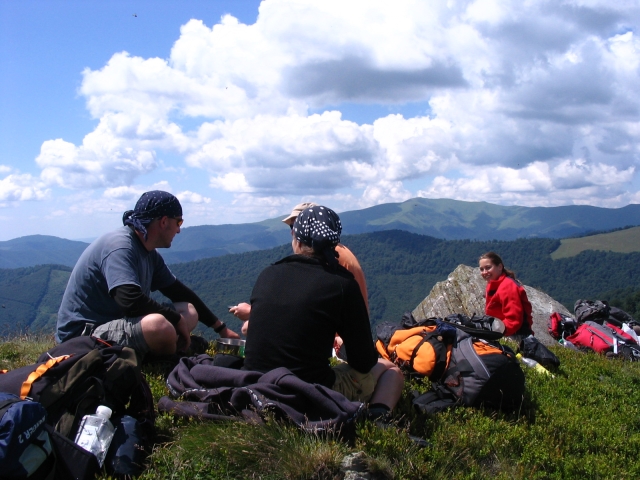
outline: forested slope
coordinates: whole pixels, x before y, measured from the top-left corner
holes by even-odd
[[[343,241],[356,255],[362,264],[367,280],[372,322],[398,321],[404,311],[411,310],[425,297],[436,282],[443,280],[460,263],[475,266],[480,255],[490,249],[498,252],[524,283],[544,291],[571,309],[577,298],[598,298],[605,292],[615,289],[640,289],[640,253],[621,254],[608,252],[587,251],[571,258],[553,261],[549,255],[558,247],[559,241],[550,239],[527,239],[487,242],[463,240],[448,241],[401,231],[386,231],[344,237]],[[203,260],[172,266],[172,270],[184,281],[205,297],[216,313],[226,311],[226,305],[248,300],[255,279],[263,267],[290,252],[289,246],[271,250],[247,253]]]
[[[5,334],[13,332],[29,330],[36,331],[44,330],[52,332],[55,325],[55,320],[62,296],[71,271],[71,267],[56,265],[40,265],[42,266],[13,269],[0,269],[0,333]]]
[[[372,322],[398,321],[404,311],[411,310],[426,297],[434,284],[442,280],[460,264],[475,266],[480,255],[489,250],[498,251],[509,268],[515,270],[522,282],[545,292],[571,309],[577,298],[606,298],[603,294],[619,300],[640,290],[640,253],[619,253],[595,251],[585,251],[575,256],[553,261],[550,255],[559,246],[559,241],[552,239],[521,239],[513,241],[474,241],[466,240],[448,241],[397,230],[343,236],[343,242],[355,253],[363,267],[367,279]],[[287,245],[271,249],[230,255],[171,265],[172,271],[203,298],[213,311],[235,328],[240,326],[227,312],[227,305],[249,300],[253,283],[263,268],[291,252],[291,247]],[[66,267],[42,266],[24,269],[0,270],[0,298],[5,307],[0,310],[0,325],[13,325],[53,331],[55,316],[70,269]]]

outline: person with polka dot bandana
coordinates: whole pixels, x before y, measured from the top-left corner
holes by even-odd
[[[402,373],[393,363],[378,358],[371,334],[368,312],[358,284],[351,273],[339,264],[335,248],[339,244],[342,227],[339,216],[326,206],[313,206],[302,211],[296,218],[291,231],[293,255],[288,256],[263,270],[256,281],[251,296],[251,325],[247,333],[244,369],[265,372],[284,366],[306,382],[320,384],[338,391],[350,400],[368,403],[370,412],[387,413],[393,409],[400,396],[404,381]],[[342,338],[348,353],[348,361],[331,368],[329,361],[336,332]]]
[[[335,248],[338,258],[338,263],[352,273],[359,286],[368,312],[369,310],[367,285],[364,273],[360,264],[353,252],[343,244],[338,243]],[[249,304],[245,302],[240,303],[229,307],[229,312],[237,318],[244,322],[241,329],[242,334],[246,335],[248,330],[251,308]],[[290,214],[281,221],[286,224],[293,230],[295,220],[301,212],[311,207],[318,207],[318,204],[311,202],[304,202],[294,206]],[[347,354],[341,338],[337,334],[334,340],[334,348],[336,356],[342,360],[346,360]]]

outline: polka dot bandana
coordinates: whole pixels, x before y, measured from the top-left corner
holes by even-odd
[[[138,231],[144,234],[145,240],[147,239],[147,232],[146,228],[154,219],[166,216],[174,218],[182,216],[182,208],[178,199],[173,195],[167,192],[157,190],[146,192],[142,195],[136,204],[134,210],[126,211],[123,215],[123,224],[132,226]]]
[[[339,244],[342,229],[341,222],[338,215],[332,210],[323,206],[314,206],[305,209],[298,215],[293,225],[293,233],[296,239],[307,246],[311,246],[316,253],[322,254],[331,266],[337,266],[335,247]]]

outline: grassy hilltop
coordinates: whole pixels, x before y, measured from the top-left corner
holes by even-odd
[[[558,348],[554,350],[563,363],[554,378],[540,376],[531,370],[526,370],[527,389],[520,410],[509,414],[488,410],[462,408],[430,417],[416,414],[410,407],[410,390],[426,388],[415,381],[407,386],[394,416],[394,421],[387,429],[363,420],[358,423],[356,440],[351,446],[330,437],[300,433],[296,428],[271,421],[262,426],[241,423],[219,424],[195,421],[178,421],[167,415],[159,416],[157,423],[161,436],[140,479],[340,479],[340,462],[348,453],[364,452],[373,479],[577,479],[592,478],[607,479],[634,478],[640,474],[640,388],[640,365]],[[51,337],[5,337],[0,345],[0,368],[15,368],[33,362],[38,355],[53,344]],[[162,370],[146,366],[145,373],[156,399],[167,394]],[[421,437],[431,443],[428,447],[420,448],[410,440],[409,434]]]

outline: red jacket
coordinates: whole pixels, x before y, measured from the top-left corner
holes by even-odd
[[[510,336],[516,334],[528,335],[533,333],[532,328],[532,308],[527,296],[524,288],[519,282],[512,278],[503,274],[496,280],[491,281],[487,283],[485,299],[486,303],[485,312],[486,314],[502,320],[505,325],[505,329],[504,336]]]

